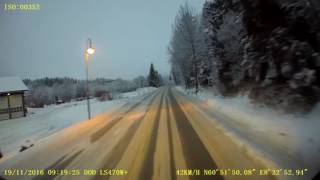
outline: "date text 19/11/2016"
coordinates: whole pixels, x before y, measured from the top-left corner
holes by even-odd
[[[37,11],[41,9],[41,5],[38,3],[4,3],[4,5],[3,6],[5,11]]]

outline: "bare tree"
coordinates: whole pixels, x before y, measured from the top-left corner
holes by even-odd
[[[201,22],[198,15],[194,11],[187,3],[181,6],[176,17],[175,22],[173,26],[173,34],[168,50],[170,57],[171,68],[173,79],[177,82],[183,82],[187,89],[188,88],[194,86],[196,87],[196,92],[198,92],[200,83],[199,77],[200,73],[200,65],[202,59],[200,55],[201,51],[201,48],[199,48],[204,40],[200,36],[204,35],[198,30],[201,30],[200,26]]]

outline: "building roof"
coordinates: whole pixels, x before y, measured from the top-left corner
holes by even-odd
[[[0,93],[16,92],[19,91],[27,91],[28,89],[21,79],[22,78],[16,77],[0,77]]]

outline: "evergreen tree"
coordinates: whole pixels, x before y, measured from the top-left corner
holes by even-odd
[[[157,73],[155,69],[154,68],[153,62],[152,64],[151,62],[149,73],[148,79],[149,83],[149,86],[156,87],[158,86],[157,81]]]
[[[245,35],[242,21],[241,6],[238,0],[233,1],[229,0],[217,0],[215,1],[207,1],[204,6],[202,16],[204,29],[206,29],[207,37],[206,39],[209,51],[209,56],[212,63],[212,75],[215,82],[214,83],[218,90],[224,95],[232,95],[237,93],[242,82],[241,80],[244,75],[240,65],[242,61],[243,53],[242,37]]]

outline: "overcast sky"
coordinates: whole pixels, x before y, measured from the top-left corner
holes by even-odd
[[[131,79],[139,75],[147,75],[151,61],[161,74],[168,74],[170,69],[168,62],[167,48],[171,35],[171,27],[179,7],[187,1],[200,13],[204,0],[82,0],[45,0],[23,1],[37,3],[41,4],[41,11],[4,11],[4,3],[13,1],[0,0],[1,5],[0,14],[0,76],[19,76],[23,78],[60,77],[71,77],[85,79],[85,70],[83,56],[86,40],[89,36],[95,44],[96,52],[90,59],[90,78],[102,77],[107,78],[118,78]]]

